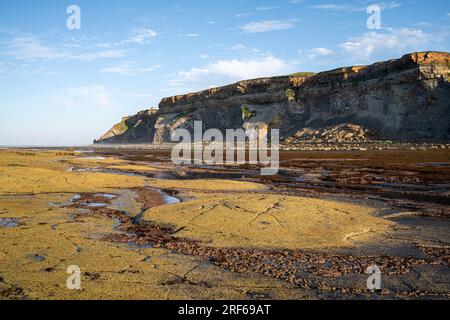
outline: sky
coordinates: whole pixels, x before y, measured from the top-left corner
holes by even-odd
[[[161,98],[224,85],[246,79],[287,74],[304,71],[318,72],[345,66],[366,64],[400,57],[404,54],[416,51],[450,51],[450,0],[345,1],[315,0],[148,0],[16,0],[0,2],[0,145],[7,146],[86,146],[104,133],[123,117],[157,106]],[[380,10],[380,25],[367,24],[374,12],[366,12],[370,5],[377,5]],[[73,4],[80,9],[79,21],[73,11],[68,9]]]

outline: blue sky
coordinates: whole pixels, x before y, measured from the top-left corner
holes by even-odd
[[[106,131],[123,116],[156,106],[161,98],[222,85],[249,78],[287,74],[300,71],[322,71],[342,66],[365,64],[399,57],[405,53],[422,50],[450,51],[450,4],[449,0],[345,1],[309,0],[207,0],[162,1],[124,0],[18,0],[0,2],[0,119],[0,145],[86,145]],[[70,30],[66,27],[67,7],[73,4],[81,8],[81,30]],[[369,30],[366,23],[369,16],[365,9],[375,3],[381,8],[381,29]]]

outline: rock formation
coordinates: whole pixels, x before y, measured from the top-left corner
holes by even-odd
[[[214,128],[221,129],[254,128],[267,130],[271,128],[280,129],[281,136],[286,139],[290,137],[318,138],[317,134],[334,133],[333,128],[342,128],[346,129],[341,140],[345,140],[345,135],[353,142],[364,132],[380,138],[398,141],[450,141],[450,54],[437,52],[420,52],[406,55],[399,59],[376,63],[372,65],[348,67],[315,74],[302,73],[286,76],[241,81],[234,84],[195,93],[165,98],[160,102],[158,110],[143,111],[134,116],[125,118],[94,143],[112,144],[121,143],[133,144],[170,142],[171,133],[178,128],[184,128],[192,131],[194,121],[203,121],[204,129]]]

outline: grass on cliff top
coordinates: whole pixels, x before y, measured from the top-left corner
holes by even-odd
[[[299,72],[291,74],[291,76],[307,77],[316,75],[316,73],[312,72]]]
[[[115,130],[118,135],[126,133],[129,129],[128,125],[126,124],[125,117],[122,121],[115,126]]]

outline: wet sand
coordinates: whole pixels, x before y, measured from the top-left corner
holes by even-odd
[[[52,150],[0,150],[0,235],[3,245],[0,251],[0,299],[354,299],[400,299],[419,298],[448,299],[450,295],[449,249],[450,150],[319,151],[299,151],[281,152],[281,172],[275,177],[260,177],[258,166],[186,167],[173,166],[168,150],[117,150],[105,149],[92,152]],[[66,288],[66,267],[77,264],[82,271],[82,291],[73,291]],[[382,290],[378,292],[366,290],[367,267],[378,265],[382,272]]]

